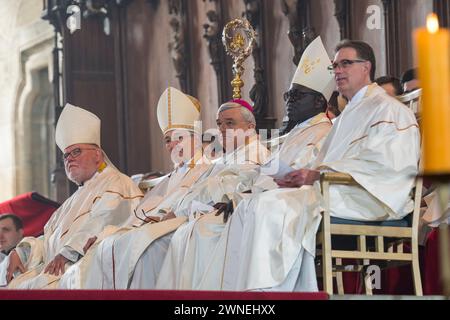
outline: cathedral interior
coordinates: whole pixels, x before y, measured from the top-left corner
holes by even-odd
[[[256,45],[244,64],[242,96],[255,106],[258,128],[274,129],[282,127],[286,114],[283,93],[287,91],[303,50],[319,34],[331,59],[336,45],[342,39],[364,40],[374,48],[377,61],[376,76],[392,75],[399,78],[405,70],[415,67],[412,32],[425,24],[426,15],[433,11],[437,13],[443,27],[448,26],[450,19],[450,0],[184,0],[2,0],[0,8],[0,54],[2,102],[0,126],[4,154],[0,163],[0,200],[6,200],[19,194],[33,190],[62,203],[74,189],[65,178],[60,155],[54,143],[54,127],[63,106],[69,102],[94,112],[101,118],[103,147],[115,165],[126,174],[131,175],[153,171],[168,172],[171,168],[168,156],[161,152],[163,139],[156,120],[156,105],[159,97],[167,86],[173,86],[199,99],[202,106],[201,115],[204,129],[214,127],[216,112],[220,104],[230,99],[233,93],[231,85],[233,60],[226,52],[221,39],[224,26],[233,19],[246,17],[256,32]]]

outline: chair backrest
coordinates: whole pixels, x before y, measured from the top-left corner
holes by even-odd
[[[30,236],[37,237],[43,234],[44,227],[47,222],[53,213],[61,205],[35,192],[29,192],[18,196],[14,198],[0,203],[0,213],[12,213],[17,215],[22,218],[24,226],[24,236]]]
[[[154,172],[145,173],[137,174],[133,175],[131,178],[136,185],[140,188],[143,193],[145,193],[149,191],[161,181],[166,177],[163,173],[154,171]]]
[[[422,95],[422,89],[417,89],[413,91],[397,97],[398,100],[403,103],[414,112],[414,113],[419,120],[420,116],[420,110]]]
[[[165,175],[157,178],[149,179],[145,179],[141,181],[140,181],[138,185],[142,192],[145,193],[149,192],[152,189],[158,184],[166,178],[166,176]]]

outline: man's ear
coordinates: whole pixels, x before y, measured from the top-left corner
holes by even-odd
[[[370,61],[366,61],[366,63],[364,65],[370,77],[370,71],[371,73],[372,66]]]
[[[325,108],[327,103],[325,97],[324,99],[323,95],[317,95],[315,96],[314,107],[318,109],[323,108]]]
[[[20,230],[19,228],[19,233],[21,238],[23,238],[24,232],[23,228],[21,228]]]
[[[100,148],[96,150],[96,155],[98,163],[99,162],[103,160],[104,162],[102,150]]]

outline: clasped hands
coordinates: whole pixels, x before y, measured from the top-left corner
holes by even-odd
[[[307,169],[300,169],[291,172],[282,179],[274,179],[280,188],[298,188],[304,185],[313,185],[315,181],[320,180],[320,171]]]

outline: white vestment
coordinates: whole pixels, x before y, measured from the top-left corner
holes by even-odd
[[[402,104],[390,97],[375,84],[362,89],[349,103],[341,115],[336,121],[321,150],[314,167],[321,170],[332,170],[350,174],[364,189],[346,186],[332,186],[330,192],[331,214],[335,217],[365,221],[375,221],[402,218],[412,210],[409,194],[413,186],[418,169],[420,147],[418,126],[414,114]],[[228,240],[224,245],[225,256],[222,270],[216,271],[221,277],[213,284],[225,290],[316,290],[314,262],[316,233],[321,220],[322,200],[319,182],[311,186],[304,186],[298,189],[273,190],[258,195],[258,199],[241,202],[231,219]]]
[[[25,237],[18,245],[16,249],[24,265],[28,271],[16,278],[9,284],[8,288],[42,288],[57,283],[59,277],[42,273],[48,263],[52,261],[60,253],[73,262],[77,261],[80,257],[84,255],[83,248],[88,239],[99,234],[107,225],[120,226],[130,218],[130,214],[143,197],[142,193],[129,177],[124,175],[114,168],[107,166],[102,172],[98,172],[82,186],[56,210],[44,228],[44,235],[40,238]],[[22,254],[27,250],[29,254]]]
[[[177,289],[190,290],[195,289],[216,290],[221,288],[216,284],[222,277],[216,272],[223,269],[223,260],[226,240],[228,236],[228,229],[224,232],[225,225],[223,221],[223,215],[215,216],[215,213],[209,213],[191,220],[185,228],[177,230],[173,238],[158,281],[157,288],[164,289]],[[285,137],[281,148],[270,156],[266,162],[283,161],[294,169],[309,167],[316,157],[321,146],[331,127],[331,121],[322,113],[299,125]],[[234,184],[235,192],[246,191],[238,189],[244,186],[258,192],[277,188],[277,185],[270,176],[262,174],[251,180]],[[246,172],[243,167],[240,171],[240,176],[252,176],[251,171],[259,172],[259,167]],[[215,183],[209,182],[209,192],[220,189]],[[241,199],[235,196],[233,200],[237,203]],[[197,201],[206,201],[201,197],[197,197]],[[250,195],[242,194],[241,197],[249,197]],[[217,180],[217,175],[211,179]],[[203,194],[207,194],[206,190]]]
[[[180,264],[183,258],[177,255],[178,248],[172,249],[172,243],[178,243],[185,235],[189,233],[190,227],[195,219],[190,215],[193,203],[200,202],[207,204],[214,204],[232,199],[238,185],[245,185],[254,178],[245,174],[245,170],[252,170],[267,159],[269,155],[268,151],[260,142],[255,135],[250,139],[249,143],[238,148],[233,152],[227,154],[216,161],[210,171],[202,177],[200,181],[194,185],[178,204],[175,211],[177,215],[190,216],[190,221],[179,228],[173,235],[169,251],[166,255],[167,246],[159,246],[159,249],[151,248],[152,252],[146,251],[137,265],[130,287],[137,289],[148,289],[155,288],[156,280],[153,276],[149,278],[149,274],[159,274],[159,270],[149,272],[148,267],[145,272],[138,272],[144,269],[139,264],[156,265],[161,268],[160,264],[151,263],[146,260],[151,259],[159,259],[164,260],[164,264],[172,265],[167,268],[174,268]],[[163,279],[169,277],[168,281],[158,280],[168,285],[175,280],[171,278],[173,273],[169,271],[163,266],[162,271],[158,279]],[[173,260],[166,262],[165,256],[173,257]]]
[[[450,203],[448,203],[441,210],[441,206],[439,203],[439,196],[436,190],[424,197],[424,199],[427,205],[427,209],[422,217],[423,223],[427,224],[431,227],[437,227],[442,223],[446,224],[450,224]]]
[[[83,259],[69,268],[59,284],[59,288],[70,289],[126,289],[129,285],[129,279],[132,275],[137,261],[145,249],[155,240],[169,234],[185,221],[187,217],[180,217],[158,223],[143,223],[142,219],[151,216],[163,216],[166,212],[171,211],[174,205],[188,190],[191,185],[210,168],[210,164],[197,164],[191,168],[186,165],[178,168],[164,180],[149,192],[136,209],[133,223],[129,223],[119,228],[111,228],[99,236],[96,244],[92,246]]]
[[[3,254],[5,253],[0,252],[0,288],[4,287],[7,285],[6,278],[7,272],[7,268],[9,263],[9,259],[8,255]]]

